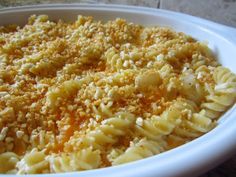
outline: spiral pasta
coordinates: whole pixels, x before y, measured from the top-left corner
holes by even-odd
[[[235,74],[234,74],[228,69],[222,66],[218,66],[220,67],[217,67],[214,71],[213,75],[214,79],[217,84],[236,82],[236,78]]]
[[[186,138],[187,137],[193,138],[198,137],[204,133],[208,132],[209,131],[213,128],[215,124],[213,124],[211,119],[205,115],[205,111],[204,110],[198,111],[197,106],[193,101],[183,99],[179,99],[172,105],[177,109],[181,111],[181,113],[182,121],[180,125],[175,128],[174,132],[175,136]]]
[[[58,39],[59,40],[56,40],[51,43],[50,44],[49,49],[41,54],[42,59],[38,59],[39,61],[34,64],[31,64],[28,71],[38,76],[42,76],[51,75],[55,74],[61,68],[65,65],[65,63],[69,56],[63,56],[62,51],[66,44],[65,40],[61,39],[62,40]],[[54,55],[53,54],[52,52],[53,52],[57,53],[57,57],[50,57]]]
[[[135,68],[139,67],[139,64],[136,62],[143,58],[143,54],[144,55],[142,51],[138,51],[140,50],[134,48],[131,52],[127,53],[123,51],[119,53],[115,48],[111,48],[105,52],[105,56],[107,63],[107,64],[111,70],[116,71],[118,71],[122,69],[126,69]],[[149,54],[150,56],[150,53]]]
[[[98,106],[93,106],[92,108],[94,112],[97,116],[105,116],[109,117],[113,115],[113,114],[110,108],[112,105],[111,103],[106,104],[106,105],[103,103],[102,103]]]
[[[132,144],[131,145],[126,151],[115,159],[114,160],[112,163],[114,165],[122,164],[125,163],[137,160],[142,159],[146,157],[153,156],[153,155],[161,153],[165,148],[165,142],[161,140],[158,142],[150,140],[144,139],[142,139],[137,142]]]
[[[203,99],[206,94],[203,84],[200,83],[197,79],[194,74],[191,70],[186,70],[188,71],[183,72],[180,77],[181,84],[180,91],[182,94],[186,96],[186,98],[192,100],[197,103],[200,104],[200,103]],[[191,90],[191,92],[188,91]]]
[[[32,145],[32,147],[39,149],[43,149],[48,146],[50,146],[50,144],[55,142],[55,138],[56,139],[54,134],[53,133],[49,131],[47,132],[43,130],[42,130],[38,132],[37,131],[33,131],[32,134],[31,138],[30,136],[30,141]]]
[[[212,94],[211,92],[206,98],[206,102],[201,105],[201,107],[205,109],[206,111],[207,116],[213,119],[217,118],[218,117],[224,112],[235,102],[236,96],[236,91],[235,93],[236,87],[236,76],[232,73],[226,68],[219,66],[221,67],[218,67],[214,70],[213,77],[215,81],[217,84]]]
[[[214,70],[213,77],[215,81],[218,84],[215,87],[216,92],[223,93],[234,94],[231,96],[235,96],[236,86],[236,78],[235,74],[234,74],[228,69],[224,67],[220,66]]]
[[[206,112],[207,116],[213,119],[217,118],[218,117],[230,107],[235,101],[236,96],[231,94],[227,94],[225,95],[210,95],[206,97],[207,102],[203,103],[201,106],[202,108],[206,110]]]
[[[12,152],[6,152],[1,154],[0,155],[0,165],[1,163],[0,169],[0,173],[14,173],[15,169],[15,165],[16,165],[20,158],[18,155]]]
[[[58,101],[60,98],[63,99],[68,99],[71,95],[75,94],[77,90],[78,90],[80,86],[80,82],[77,80],[72,80],[68,81],[63,82],[59,88],[53,88],[49,93],[48,91],[47,98],[47,102],[48,106],[52,107],[56,107],[54,106],[58,105]]]
[[[199,54],[194,54],[192,57],[191,65],[193,69],[196,73],[202,72],[207,73],[209,73],[209,70],[207,66],[211,65],[212,66],[216,66],[219,64],[214,60],[213,60],[207,56],[206,56]]]
[[[192,56],[193,60],[192,58],[191,64],[194,71],[195,70],[196,72],[200,72],[198,71],[200,70],[204,67],[207,67],[207,63],[206,59],[202,56],[200,56],[196,54]]]
[[[82,84],[88,83],[91,81],[91,77],[90,76],[86,76],[88,77],[78,80],[71,80],[65,81],[58,87],[52,88],[47,92],[46,99],[46,104],[47,106],[52,108],[52,109],[59,106],[62,101],[68,99],[71,97],[75,96],[75,95],[79,89]]]
[[[175,136],[187,138],[195,138],[201,136],[202,134],[207,132],[211,130],[215,125],[216,124],[212,123],[212,120],[205,115],[205,111],[204,110],[198,113],[193,113],[193,115],[190,120],[184,120],[182,124],[174,130],[174,132]]]
[[[166,98],[171,99],[175,98],[178,93],[178,92],[180,85],[179,79],[177,78],[175,73],[174,72],[173,66],[172,66],[169,64],[164,64],[159,70],[159,72],[163,82],[164,91],[163,96],[164,94]],[[160,60],[162,63],[163,58]]]
[[[82,139],[79,139],[79,141],[72,141],[77,145],[75,146],[84,147],[90,147],[90,146],[96,149],[101,149],[106,145],[113,144],[117,142],[119,137],[124,136],[125,134],[125,130],[129,129],[132,126],[135,119],[134,115],[131,114],[126,112],[120,112],[114,117],[109,118],[102,121],[100,125],[95,128],[94,130],[90,131],[84,135]]]
[[[136,130],[145,137],[147,137],[154,140],[158,140],[162,135],[167,135],[171,133],[178,124],[180,124],[181,121],[180,116],[180,111],[176,110],[178,109],[170,108],[164,112],[159,116],[153,116],[149,119],[144,120],[142,125],[136,125]]]
[[[86,148],[88,149],[82,149],[81,151],[73,153],[69,153],[53,154],[49,156],[47,156],[46,161],[48,161],[49,165],[50,171],[56,173],[72,171],[86,170],[93,169],[99,167],[99,166],[101,162],[100,152],[98,150],[94,151],[90,148]]]
[[[48,172],[48,162],[44,159],[46,158],[46,154],[42,151],[38,151],[37,149],[34,149],[23,157],[16,165],[16,166],[18,169],[17,175],[18,174],[29,174],[44,173]]]

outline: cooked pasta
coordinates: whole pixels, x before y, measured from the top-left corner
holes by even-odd
[[[145,139],[142,139],[137,142],[131,142],[131,146],[127,148],[125,152],[113,160],[112,164],[115,165],[126,163],[128,162],[137,160],[142,159],[146,157],[152,156],[160,153],[164,151],[165,147],[165,143],[163,140],[159,139],[159,142]]]
[[[1,164],[0,168],[0,172],[3,173],[12,173],[16,172],[16,171],[15,167],[17,163],[19,160],[19,156],[12,152],[6,152],[1,154],[0,155],[0,164]]]
[[[148,137],[150,139],[156,140],[160,139],[161,136],[165,135],[169,135],[180,122],[181,122],[180,111],[176,109],[172,108],[170,108],[162,113],[160,116],[152,116],[151,118],[143,120],[143,122],[141,125],[139,124],[136,125],[137,132],[138,132],[144,136],[144,137]]]
[[[18,174],[30,174],[43,173],[48,172],[48,162],[45,160],[46,156],[44,152],[43,151],[39,151],[36,149],[32,149],[32,151],[26,154],[25,155],[16,165],[18,169]]]
[[[67,153],[55,154],[54,154],[47,156],[46,161],[49,162],[50,170],[51,171],[56,173],[63,172],[74,171],[83,170],[87,170],[91,169],[98,168],[101,162],[101,159],[100,152],[97,150],[94,151],[90,149],[92,148],[88,148],[86,149],[82,149],[81,151],[73,153],[65,154]]]
[[[199,82],[195,76],[194,72],[190,70],[186,70],[188,71],[184,71],[180,76],[180,86],[179,88],[181,93],[188,99],[193,101],[198,104],[203,100],[206,95],[203,84]],[[191,90],[191,92],[188,91]]]
[[[183,33],[174,31],[166,27],[146,27],[118,18],[109,22],[94,21],[92,17],[79,16],[75,22],[50,21],[46,15],[32,15],[25,26],[21,27],[14,25],[0,27],[0,173],[27,174],[56,173],[87,170],[117,165],[149,157],[177,147],[203,135],[215,127],[221,115],[234,105],[236,98],[236,75],[218,63],[210,49],[204,44]]]
[[[113,144],[117,142],[119,137],[125,136],[126,130],[132,127],[134,120],[134,115],[133,115],[129,113],[121,113],[123,112],[119,113],[114,117],[108,118],[102,121],[100,125],[96,125],[96,127],[92,130],[88,132],[86,132],[84,136],[79,133],[74,135],[73,139],[69,140],[69,144],[73,145],[74,148],[77,148],[77,146],[80,148],[92,147],[95,149],[102,149],[105,147],[104,146]]]

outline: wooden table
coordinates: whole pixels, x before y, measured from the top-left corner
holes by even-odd
[[[174,11],[181,12],[195,16],[197,16],[217,22],[223,24],[234,27],[236,27],[236,0],[0,0],[0,8],[15,6],[28,5],[32,4],[63,3],[108,3],[133,5],[150,7],[157,8],[166,9]],[[217,167],[202,175],[201,177],[236,177],[236,155],[230,159]]]

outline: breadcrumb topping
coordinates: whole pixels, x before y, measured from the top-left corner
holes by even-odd
[[[100,21],[94,21],[92,17],[79,16],[75,22],[67,23],[60,20],[56,22],[50,21],[46,15],[34,15],[29,18],[27,25],[21,27],[12,25],[0,28],[0,153],[11,151],[19,155],[23,155],[34,148],[42,150],[47,154],[73,151],[82,145],[71,140],[76,137],[81,140],[89,131],[97,131],[96,126],[110,123],[104,121],[120,112],[128,112],[136,116],[136,124],[141,127],[145,125],[145,120],[154,115],[159,115],[165,110],[178,98],[186,98],[195,101],[198,106],[204,101],[202,95],[194,97],[189,91],[194,89],[205,94],[206,90],[201,90],[207,80],[209,90],[214,89],[211,68],[203,68],[195,67],[194,61],[200,61],[201,57],[205,59],[205,65],[217,66],[213,56],[205,45],[196,41],[186,34],[175,32],[171,29],[162,27],[145,27],[131,23],[119,18],[115,20],[104,23]],[[120,146],[128,146],[132,135],[128,134],[126,138],[118,141]],[[184,110],[183,114],[189,119],[193,116],[190,110]],[[103,166],[110,165],[103,156]],[[215,87],[215,89],[223,88],[223,84]]]

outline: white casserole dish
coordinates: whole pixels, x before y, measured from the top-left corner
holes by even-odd
[[[208,41],[210,47],[214,52],[222,65],[227,67],[236,73],[236,61],[233,60],[236,55],[236,29],[211,22],[206,20],[183,14],[163,10],[139,7],[126,6],[102,5],[60,4],[62,5],[52,5],[30,6],[4,9],[0,10],[0,25],[13,24],[18,24],[22,25],[26,23],[28,17],[32,14],[48,14],[51,20],[55,20],[62,19],[66,21],[76,20],[78,14],[93,16],[97,20],[110,20],[119,17],[127,19],[128,21],[144,25],[154,25],[169,26],[177,31],[181,31],[190,35],[201,41]],[[101,177],[110,176],[114,177],[118,176],[127,177],[158,177],[196,176],[201,174],[214,167],[228,158],[236,152],[236,109],[234,106],[221,118],[217,127],[205,135],[189,143],[156,156],[137,161],[123,165],[101,169],[79,172],[75,172],[60,174],[51,174],[46,176],[57,177],[71,176],[82,177],[88,177],[92,176]],[[34,177],[41,177],[46,175],[34,175]]]

